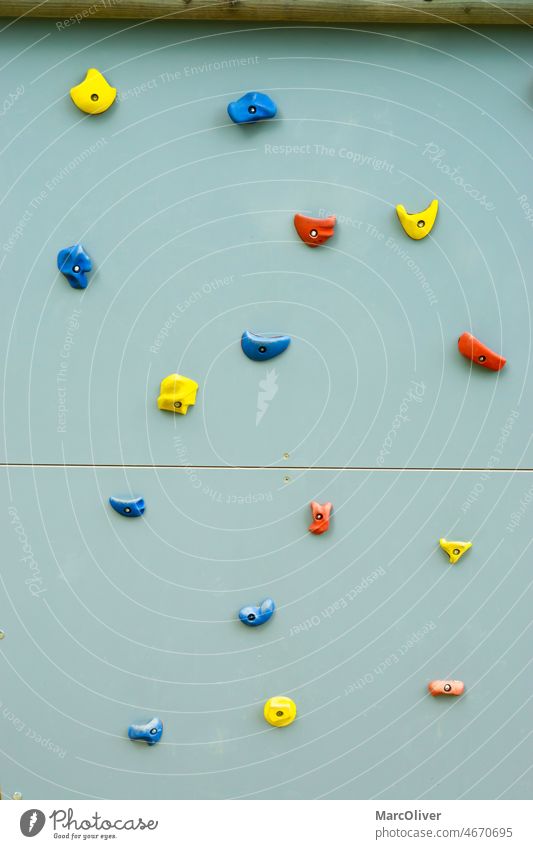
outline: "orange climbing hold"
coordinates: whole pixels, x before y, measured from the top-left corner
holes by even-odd
[[[458,344],[459,351],[463,356],[480,365],[491,370],[498,371],[502,369],[506,362],[504,357],[494,352],[470,333],[466,332],[459,337]]]
[[[329,521],[332,508],[332,504],[328,502],[322,505],[313,500],[310,504],[313,520],[309,528],[310,532],[318,535],[326,532],[329,528]]]
[[[457,680],[434,680],[428,683],[428,690],[432,696],[448,695],[449,696],[459,696],[465,691],[464,682]]]
[[[313,247],[322,244],[334,235],[334,229],[336,222],[336,216],[330,216],[326,218],[312,218],[297,213],[294,217],[294,225],[301,239],[308,245]]]

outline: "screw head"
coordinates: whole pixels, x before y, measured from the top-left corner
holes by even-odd
[[[417,223],[417,227],[422,228],[425,226],[425,221],[423,220],[419,220]]]
[[[309,237],[315,238],[318,236],[318,232],[316,229],[312,229],[309,234],[311,236]]]
[[[95,102],[99,100],[99,96],[97,93],[93,93],[92,95],[91,93],[91,100]]]

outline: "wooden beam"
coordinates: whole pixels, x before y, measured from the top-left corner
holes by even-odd
[[[58,19],[129,19],[251,21],[260,22],[264,21],[312,23],[373,23],[394,24],[398,23],[441,24],[456,23],[468,25],[491,24],[506,25],[533,24],[533,0],[503,0],[499,3],[486,0],[396,0],[294,0],[158,0],[46,0],[40,3],[36,0],[0,0],[0,16],[19,17],[42,17]]]

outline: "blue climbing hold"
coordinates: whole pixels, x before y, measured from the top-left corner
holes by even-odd
[[[269,620],[273,614],[276,608],[275,602],[269,598],[263,601],[259,607],[253,606],[247,606],[242,608],[239,612],[239,617],[242,622],[250,626],[257,626],[262,624]]]
[[[246,123],[252,123],[258,121],[272,118],[276,115],[277,107],[273,100],[266,94],[259,92],[248,92],[238,100],[228,104],[227,110],[230,117],[234,122],[239,124]]]
[[[83,248],[81,244],[76,245],[63,249],[58,253],[57,262],[58,268],[65,275],[72,288],[85,289],[88,284],[86,273],[92,270],[92,264],[90,258]]]
[[[145,512],[145,500],[141,497],[129,499],[111,496],[108,501],[115,511],[127,517],[139,517]]]
[[[241,343],[242,349],[246,356],[254,360],[259,361],[268,360],[279,355],[285,351],[289,345],[291,341],[290,337],[285,335],[273,335],[255,334],[250,331],[244,331],[241,338]]]
[[[148,745],[153,745],[160,741],[163,731],[163,726],[162,722],[158,717],[154,717],[152,720],[144,724],[133,724],[128,727],[128,737],[132,740],[142,740],[146,741]]]

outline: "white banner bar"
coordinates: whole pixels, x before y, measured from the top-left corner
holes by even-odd
[[[216,849],[233,844],[240,849],[273,849],[276,845],[296,849],[330,849],[335,844],[341,849],[355,849],[405,847],[412,849],[438,849],[445,846],[488,847],[495,849],[532,849],[531,802],[523,801],[303,801],[36,801],[20,800],[0,805],[0,845],[9,849],[28,845],[28,839],[36,837],[35,847],[58,846],[67,841],[85,845],[172,847]]]

